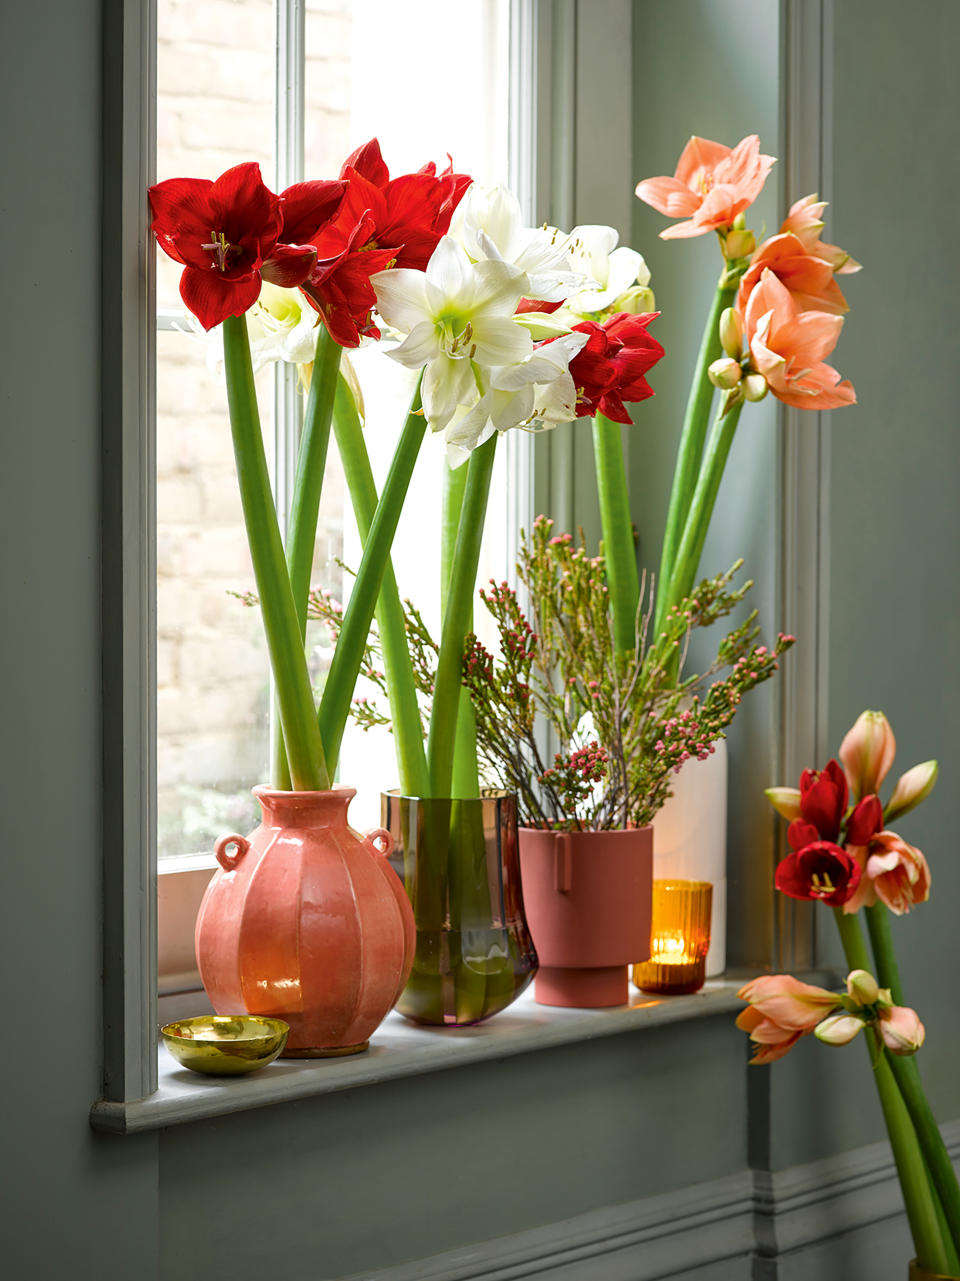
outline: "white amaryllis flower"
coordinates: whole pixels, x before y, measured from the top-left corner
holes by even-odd
[[[587,288],[566,298],[565,310],[579,317],[593,316],[610,308],[616,300],[637,286],[646,289],[650,280],[650,272],[641,254],[626,246],[617,247],[618,233],[614,228],[600,225],[583,225],[575,228],[569,238],[569,262],[571,267],[596,282],[598,288]],[[653,308],[653,296],[651,291],[649,309]]]
[[[551,341],[542,343],[523,361],[491,370],[481,398],[471,409],[458,412],[444,433],[449,465],[454,468],[466,461],[471,451],[486,441],[496,431],[501,433],[517,427],[533,431],[546,430],[576,417],[577,391],[568,369],[570,361],[589,340],[586,333],[568,333]]]
[[[259,298],[247,314],[247,326],[255,369],[276,361],[298,364],[308,364],[314,360],[319,326],[322,322],[319,314],[309,303],[299,289],[280,288],[264,280]]]
[[[530,278],[529,297],[555,303],[594,282],[569,264],[568,236],[554,228],[531,228],[524,226],[520,205],[515,195],[504,186],[484,187],[474,182],[468,189],[455,211],[450,231],[474,261],[489,259],[511,263],[525,271]]]
[[[390,269],[370,277],[377,296],[377,309],[387,324],[408,337],[388,354],[409,368],[424,368],[421,396],[425,416],[432,430],[444,430],[459,406],[470,408],[480,399],[483,371],[524,360],[534,349],[529,330],[513,319],[516,308],[530,286],[525,272],[506,262],[487,260],[473,264],[461,246],[449,236],[443,236],[424,270]]]

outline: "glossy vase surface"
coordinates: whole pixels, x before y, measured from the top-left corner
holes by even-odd
[[[710,940],[705,967],[706,978],[721,974],[726,966],[726,845],[728,756],[726,739],[719,739],[714,752],[703,760],[689,759],[671,779],[671,795],[654,818],[654,875],[659,880],[708,881],[713,887]]]
[[[956,1274],[946,1274],[931,1272],[921,1267],[914,1258],[909,1265],[909,1281],[960,1281],[960,1277]]]
[[[385,792],[382,796],[382,820],[393,841],[391,860],[411,902],[416,926],[416,949],[409,980],[397,1003],[397,1010],[413,1022],[435,1026],[464,1026],[478,1023],[504,1010],[529,985],[537,966],[537,958],[526,922],[520,882],[516,796],[500,793],[473,799],[413,798]]]
[[[653,848],[651,827],[629,830],[565,832],[523,828],[520,833],[521,870],[527,915],[540,963],[534,992],[540,1004],[584,1008],[612,1006],[628,1002],[628,964],[649,957],[650,943]]]
[[[205,989],[217,1014],[246,1013],[279,1017],[291,1026],[284,1057],[313,1057],[358,1052],[394,1004],[407,979],[413,958],[414,926],[409,903],[387,858],[392,846],[389,833],[379,830],[362,837],[347,825],[347,808],[356,791],[345,787],[322,792],[283,792],[261,787],[253,789],[262,809],[262,822],[248,838],[237,835],[222,837],[215,847],[220,868],[211,880],[198,912],[195,937],[198,966]]]

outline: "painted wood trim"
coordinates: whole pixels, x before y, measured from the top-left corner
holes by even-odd
[[[518,1281],[533,1277],[543,1281],[652,1281],[698,1275],[697,1269],[712,1267],[716,1276],[746,1276],[750,1261],[775,1269],[776,1260],[903,1215],[902,1198],[889,1145],[884,1142],[777,1173],[748,1170],[720,1179],[576,1216],[565,1221],[385,1269],[344,1277],[340,1281]],[[960,1120],[942,1128],[954,1163],[960,1158]]]
[[[780,629],[801,637],[779,677],[780,729],[778,781],[792,785],[804,768],[825,762],[831,748],[827,738],[829,592],[830,588],[830,414],[798,410],[780,405]],[[828,199],[832,186],[832,0],[781,0],[781,132],[777,170],[783,209],[813,191]],[[815,906],[777,896],[777,967],[793,969],[817,965]],[[778,841],[784,841],[783,824],[777,824]]]
[[[102,280],[102,623],[104,920],[103,951],[104,1095],[110,1099],[138,1098],[156,1087],[156,791],[155,634],[156,630],[155,501],[155,309],[154,258],[146,192],[155,175],[155,74],[156,21],[155,0],[105,0],[103,14],[103,257]]]
[[[382,1083],[587,1041],[648,1030],[696,1018],[719,1016],[729,1019],[742,1008],[736,981],[710,981],[698,994],[663,999],[634,991],[630,1005],[596,1010],[560,1009],[536,1005],[531,990],[490,1023],[458,1031],[456,1038],[412,1025],[393,1011],[375,1033],[369,1052],[354,1057],[332,1060],[279,1061],[252,1077],[206,1078],[181,1069],[162,1046],[159,1052],[159,1089],[149,1097],[125,1102],[104,1100],[94,1104],[89,1117],[94,1129],[120,1134],[129,1134]]]

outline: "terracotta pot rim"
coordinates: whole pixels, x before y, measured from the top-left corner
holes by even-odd
[[[520,825],[518,830],[522,833],[532,833],[548,836],[593,837],[612,835],[628,835],[635,836],[653,831],[653,824],[648,824],[641,827],[598,829],[580,829],[569,831],[558,829],[535,827]]]
[[[336,784],[331,789],[313,790],[275,789],[266,784],[258,784],[250,790],[257,799],[266,798],[272,799],[279,798],[318,800],[325,798],[345,799],[350,800],[356,796],[356,789],[344,784]]]

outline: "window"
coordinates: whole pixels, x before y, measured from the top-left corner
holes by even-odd
[[[457,169],[488,183],[507,180],[508,0],[471,0],[453,9],[442,0],[407,0],[402,23],[391,0],[306,0],[234,0],[157,0],[157,177],[216,176],[231,165],[254,158],[276,190],[301,177],[333,177],[352,149],[376,134],[392,173],[406,172],[451,153]],[[161,991],[193,984],[192,918],[213,864],[212,847],[218,835],[251,829],[259,817],[249,788],[268,777],[270,698],[268,662],[258,613],[230,595],[253,587],[235,474],[217,341],[194,331],[179,302],[177,264],[157,254],[157,820],[160,869]],[[394,563],[402,594],[411,596],[439,631],[439,499],[443,451],[440,439],[427,439],[410,490],[423,500],[408,503],[394,545]],[[412,376],[374,346],[349,355],[363,388],[368,443],[377,480],[382,483],[412,387]],[[330,443],[312,580],[343,600],[351,582],[340,565],[357,566],[361,550],[334,446]],[[282,518],[295,461],[300,410],[295,370],[268,366],[257,375],[260,410]],[[379,791],[396,781],[392,740],[387,730],[364,733],[351,726],[344,741],[339,776],[359,789],[350,820],[361,829],[379,823]],[[507,571],[507,450],[501,450],[491,500],[481,581]],[[332,655],[325,627],[310,624],[307,645],[312,677],[320,685]],[[396,67],[409,68],[398,107]]]

